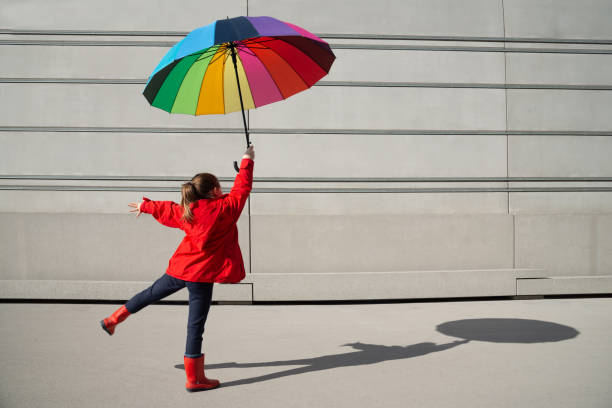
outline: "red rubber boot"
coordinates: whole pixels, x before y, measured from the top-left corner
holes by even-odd
[[[113,335],[116,325],[121,322],[125,320],[130,314],[130,313],[124,305],[118,309],[110,316],[100,321],[101,326],[109,335]]]
[[[207,390],[215,388],[219,386],[220,382],[215,379],[207,379],[204,372],[204,353],[199,358],[191,358],[184,356],[184,363],[187,380],[186,385],[186,390],[190,392]]]

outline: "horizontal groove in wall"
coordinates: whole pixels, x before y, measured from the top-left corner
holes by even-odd
[[[548,53],[571,54],[612,54],[612,49],[542,48],[521,48],[519,47],[507,48],[503,46],[484,47],[472,46],[434,46],[379,44],[336,44],[330,43],[331,49],[354,49],[377,50],[406,50],[429,51],[448,51],[471,52],[496,52],[519,53]],[[175,45],[177,42],[161,41],[125,41],[119,40],[113,41],[101,40],[0,40],[0,45],[29,46],[106,46],[159,47],[169,48]]]
[[[527,187],[475,188],[472,187],[468,188],[254,188],[251,193],[378,193],[482,193],[507,192],[612,192],[612,187]],[[135,186],[126,187],[118,186],[54,186],[32,185],[0,185],[0,190],[25,191],[103,191],[126,192],[180,192],[180,187],[165,187]]]
[[[397,87],[420,88],[466,88],[489,89],[547,89],[570,90],[612,90],[612,85],[581,85],[559,84],[511,84],[479,83],[447,83],[425,82],[386,82],[382,81],[378,82],[370,81],[321,81],[314,86],[362,87]]]
[[[374,81],[320,81],[313,86],[360,87],[396,87],[419,88],[465,88],[488,89],[543,89],[566,90],[612,90],[612,85],[577,85],[555,84],[506,84],[484,83],[452,83],[424,82],[396,82]],[[143,85],[147,83],[147,79],[112,79],[90,78],[0,78],[0,83],[22,83],[26,84],[37,83],[86,84],[110,84],[114,85],[133,84],[139,84]]]
[[[405,45],[369,44],[330,44],[332,49],[352,49],[375,50],[403,50],[426,51],[447,51],[470,52],[493,52],[516,53],[539,53],[570,54],[612,54],[612,49],[588,49],[566,48],[507,48],[502,46],[498,47],[453,46],[427,46]]]
[[[167,47],[169,48],[175,45],[178,41],[141,41],[135,40],[133,41],[119,40],[37,40],[0,40],[0,45],[31,46],[113,46],[122,47],[126,46],[131,47]]]
[[[0,132],[72,132],[87,133],[91,132],[98,133],[183,133],[244,133],[244,128],[172,128],[126,127],[67,127],[45,126],[0,126]],[[252,129],[249,133],[253,133]]]
[[[421,35],[365,34],[343,33],[318,33],[317,36],[321,38],[332,39],[386,40],[406,40],[429,41],[450,41],[473,42],[504,42],[537,43],[580,44],[612,44],[612,39],[594,39],[572,38],[568,39],[539,37],[498,37],[476,36],[443,36]],[[126,30],[54,30],[0,29],[0,34],[13,35],[57,35],[80,36],[157,36],[167,37],[172,36],[182,37],[187,35],[188,31],[158,31],[152,30],[148,31]]]
[[[69,30],[35,29],[0,29],[0,35],[55,35],[78,36],[135,36],[139,37],[160,36],[164,37],[171,36],[185,36],[189,33],[185,31],[162,31],[152,30],[148,31],[128,30]]]
[[[331,177],[327,178],[319,177],[254,177],[254,183],[270,182],[277,183],[281,182],[296,183],[345,182],[349,183],[356,182],[360,183],[417,182],[468,182],[472,183],[477,182],[489,183],[494,182],[612,182],[612,177],[418,177],[408,178],[404,177],[386,178],[377,177],[363,178]],[[159,181],[168,182],[177,181],[182,182],[191,179],[191,176],[180,177],[166,176],[114,176],[92,175],[88,176],[76,175],[22,175],[0,174],[0,179],[23,180],[67,180],[90,181]],[[233,181],[234,177],[219,177],[219,181]]]
[[[500,37],[466,36],[438,36],[416,35],[397,35],[375,34],[324,34],[318,34],[319,38],[334,39],[378,40],[421,41],[446,41],[469,42],[495,42],[518,43],[538,43],[561,44],[612,44],[612,39],[567,39],[539,37]]]
[[[540,135],[545,136],[612,136],[612,130],[594,131],[566,130],[568,131],[548,130],[456,130],[408,129],[291,129],[249,128],[249,134],[321,134],[334,135],[351,135],[355,134],[366,135],[514,135],[519,136],[523,135],[536,136]],[[244,128],[192,128],[136,127],[85,127],[73,126],[69,127],[47,126],[0,126],[0,132],[58,132],[65,133],[72,132],[87,133],[91,132],[96,133],[219,133],[244,134]]]
[[[130,79],[86,78],[0,78],[0,83],[51,83],[74,84],[146,84],[147,80],[145,79]]]

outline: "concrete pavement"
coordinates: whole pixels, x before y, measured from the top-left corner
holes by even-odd
[[[183,360],[187,315],[187,305],[152,305],[129,317],[111,337],[101,330],[98,321],[116,309],[116,304],[52,304],[0,303],[2,378],[0,385],[0,407],[266,407],[533,407],[612,407],[612,318],[612,298],[568,299],[503,300],[345,305],[212,305],[204,337],[208,377],[221,379],[222,388],[205,392],[186,393]]]

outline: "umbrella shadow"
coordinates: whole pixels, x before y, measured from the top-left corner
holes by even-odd
[[[475,319],[465,319],[454,321],[445,322],[436,327],[437,331],[449,336],[473,340],[500,343],[531,343],[554,342],[568,340],[576,337],[581,333],[572,327],[553,322],[530,319],[506,318],[479,318]]]
[[[217,364],[207,364],[205,369],[268,367],[301,365],[299,367],[263,375],[234,381],[226,382],[221,385],[225,388],[232,386],[250,384],[279,378],[283,377],[336,368],[374,364],[386,361],[416,357],[452,348],[471,340],[457,340],[450,343],[437,345],[431,342],[426,342],[405,346],[389,346],[356,342],[343,345],[351,347],[358,351],[301,359],[276,361],[249,363],[238,363],[234,362]],[[184,365],[175,365],[176,368],[184,369]]]

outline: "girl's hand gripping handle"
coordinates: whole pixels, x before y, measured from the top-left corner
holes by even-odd
[[[251,160],[254,160],[255,156],[254,147],[255,146],[251,145],[246,149],[242,158],[247,158]]]
[[[255,154],[253,145],[250,145],[246,150],[242,158],[244,159],[247,158],[251,160],[254,160]],[[237,161],[234,161],[234,168],[238,173],[240,169]]]

